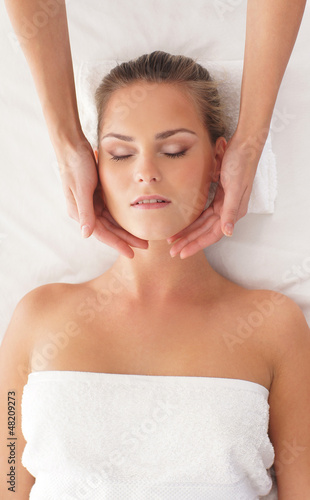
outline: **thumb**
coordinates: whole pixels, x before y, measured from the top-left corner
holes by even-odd
[[[240,204],[240,192],[234,193],[229,193],[229,192],[225,194],[222,212],[221,217],[221,229],[225,236],[232,236],[234,228],[235,222],[237,221],[237,217]]]
[[[82,198],[76,200],[78,210],[80,226],[81,229],[82,237],[87,238],[92,235],[95,225],[95,221],[96,219],[94,210],[93,199],[93,194],[84,192]]]

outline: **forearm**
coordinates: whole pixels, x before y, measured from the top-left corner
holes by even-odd
[[[64,0],[55,0],[48,2],[44,0],[29,0],[25,1],[13,0],[5,0],[9,16],[31,71],[40,101],[52,143],[57,148],[61,144],[67,141],[72,143],[76,142],[82,133],[77,108],[73,71],[67,21],[66,9]]]
[[[304,11],[306,0],[248,0],[246,30],[246,37],[239,120],[237,131],[240,135],[265,136],[265,132],[269,129],[273,111],[279,88],[298,33]]]

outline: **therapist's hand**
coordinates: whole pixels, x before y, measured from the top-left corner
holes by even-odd
[[[232,138],[223,157],[220,189],[211,207],[202,213],[196,221],[182,231],[168,239],[168,243],[172,243],[179,239],[169,250],[172,255],[179,253],[181,258],[186,258],[221,239],[226,230],[226,224],[234,225],[246,212],[258,163],[263,147],[265,132],[269,128],[274,107],[281,82],[294,45],[304,12],[306,0],[300,0],[293,2],[289,0],[248,0],[247,6],[246,36],[239,118],[237,131]],[[254,147],[249,144],[249,138],[256,142]],[[261,77],[268,74],[268,78]]]
[[[120,253],[129,258],[133,258],[134,254],[131,246],[144,249],[148,248],[148,242],[136,237],[120,227],[110,214],[105,205],[102,196],[101,187],[98,176],[96,160],[91,146],[85,137],[78,143],[73,146],[63,145],[61,149],[57,151],[58,163],[69,216],[79,222],[83,236],[88,237],[92,234],[100,241],[114,248]]]
[[[173,243],[178,240],[170,249],[171,257],[179,253],[181,258],[185,258],[193,255],[204,248],[213,244],[220,240],[224,235],[231,236],[236,222],[247,213],[248,204],[259,159],[264,145],[264,141],[258,142],[255,147],[252,145],[248,145],[235,133],[227,145],[222,162],[220,176],[220,181],[217,188],[215,197],[208,209],[203,211],[201,215],[189,226],[178,233],[167,239],[168,243]]]
[[[81,230],[84,237],[89,237],[93,232],[95,225],[95,216],[93,195],[98,183],[98,175],[96,167],[96,162],[92,148],[90,144],[85,137],[76,144],[62,144],[56,152],[61,179],[67,207],[67,211],[70,217],[80,223]],[[96,200],[99,205],[101,200]],[[103,202],[101,202],[102,207],[103,209]]]
[[[93,234],[98,240],[116,249],[121,254],[129,258],[134,258],[134,252],[131,247],[137,247],[143,249],[148,249],[148,241],[139,238],[133,235],[124,229],[117,223],[108,210],[103,201],[102,191],[102,187],[99,181],[94,194],[94,202],[96,215],[95,228]]]

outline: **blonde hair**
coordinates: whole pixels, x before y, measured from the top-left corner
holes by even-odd
[[[95,93],[95,99],[98,117],[97,136],[99,145],[99,136],[102,125],[104,115],[109,99],[116,90],[123,88],[131,84],[143,81],[157,83],[167,83],[177,85],[180,90],[185,91],[186,95],[190,98],[210,136],[211,141],[215,143],[217,138],[225,135],[226,130],[222,106],[221,105],[216,83],[212,79],[208,71],[193,59],[182,55],[174,55],[161,51],[155,51],[149,54],[145,54],[135,59],[119,64],[110,71],[102,80]]]

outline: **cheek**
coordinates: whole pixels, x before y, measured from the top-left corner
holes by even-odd
[[[102,187],[106,194],[107,194],[114,191],[114,187],[117,183],[117,177],[116,172],[113,172],[113,170],[108,168],[101,167],[99,171],[99,176]]]
[[[99,176],[102,188],[103,194],[103,199],[111,215],[116,217],[119,213],[120,206],[123,204],[120,204],[120,200],[127,201],[128,195],[128,188],[129,184],[126,180],[126,177],[124,171],[118,171],[111,168],[101,168],[99,171]]]
[[[103,194],[103,199],[109,209],[109,207],[113,201],[113,196],[115,180],[113,174],[106,169],[105,169],[101,167],[99,170],[99,177],[102,188]]]
[[[201,213],[201,211],[204,207],[207,199],[211,181],[210,172],[210,167],[209,162],[203,162],[202,158],[197,158],[197,160],[192,162],[189,166],[189,168],[180,173],[178,180],[179,192],[183,194],[183,201],[190,205],[195,209]]]

